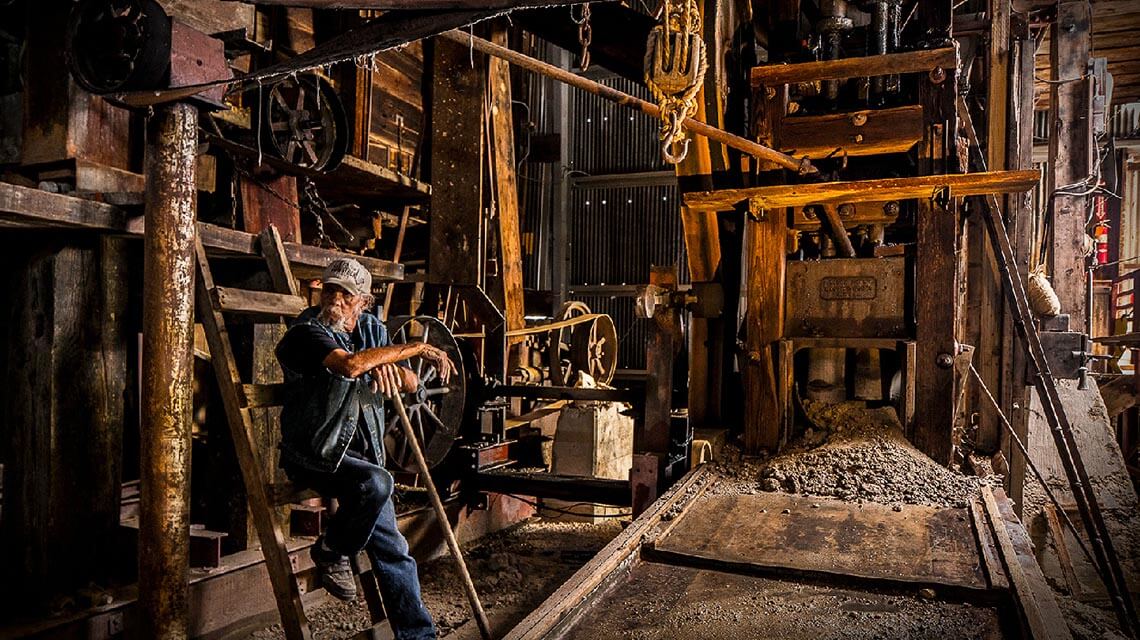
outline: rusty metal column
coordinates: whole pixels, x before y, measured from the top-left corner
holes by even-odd
[[[180,103],[158,107],[148,126],[145,166],[146,178],[144,253],[142,379],[141,397],[142,417],[140,474],[139,585],[139,618],[143,625],[141,637],[163,640],[188,638],[189,632],[188,576],[192,358],[194,291],[194,242],[196,207],[195,170],[198,116],[195,106]]]

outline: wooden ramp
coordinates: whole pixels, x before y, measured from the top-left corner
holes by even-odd
[[[629,638],[679,639],[708,638],[960,638],[1071,638],[1035,558],[1025,532],[1003,492],[986,490],[967,509],[863,504],[779,493],[721,494],[708,490],[718,482],[707,465],[690,472],[506,636],[506,640]]]
[[[652,547],[651,558],[682,564],[702,564],[734,571],[805,577],[837,576],[881,584],[961,587],[983,591],[989,588],[968,510],[906,505],[896,511],[891,506],[869,503],[857,504],[778,493],[704,496],[688,508],[675,526]]]

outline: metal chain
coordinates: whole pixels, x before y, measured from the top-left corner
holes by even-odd
[[[579,68],[583,73],[590,67],[590,55],[589,48],[592,42],[591,7],[589,2],[582,5],[581,19],[573,20],[578,24],[579,28],[578,40],[581,46],[581,52],[579,60]]]

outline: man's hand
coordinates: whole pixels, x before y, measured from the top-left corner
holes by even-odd
[[[413,372],[404,367],[393,363],[381,365],[371,370],[373,380],[371,384],[373,392],[378,392],[391,399],[398,393],[411,393],[417,389],[419,381]]]
[[[423,346],[421,357],[431,363],[437,368],[441,381],[446,384],[451,376],[456,370],[455,365],[444,351],[435,347],[422,342]]]

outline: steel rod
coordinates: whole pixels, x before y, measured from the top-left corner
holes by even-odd
[[[439,36],[472,48],[485,54],[501,58],[519,67],[575,87],[634,110],[640,111],[655,118],[660,117],[660,108],[656,105],[610,87],[606,86],[534,58],[461,31],[453,30]],[[818,173],[817,169],[805,158],[799,159],[691,118],[686,118],[682,124],[688,130],[762,160],[768,161],[803,175]]]
[[[198,114],[196,108],[182,102],[159,107],[151,120],[146,153],[146,174],[143,294],[140,483],[139,566],[139,618],[143,625],[142,637],[161,639],[183,639],[189,636],[189,497],[193,366],[194,250],[196,203],[195,182]]]
[[[395,394],[391,400],[399,416],[405,436],[427,489],[434,511],[448,547],[455,561],[483,640],[491,640],[490,626],[471,577],[463,558],[461,550],[450,525],[447,514],[430,474],[430,469],[424,457],[415,432],[409,419],[400,394]]]

